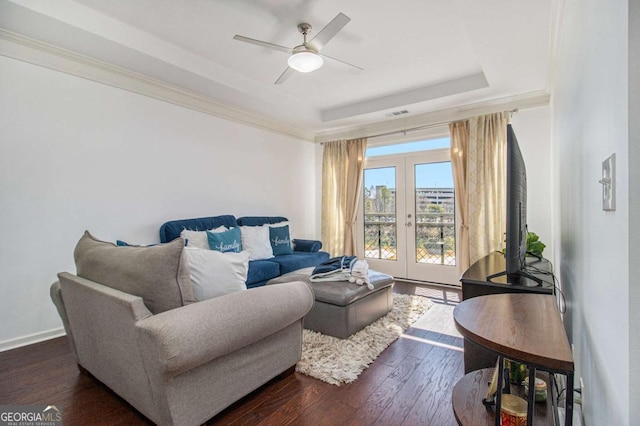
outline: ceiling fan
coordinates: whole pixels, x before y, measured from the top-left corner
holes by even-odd
[[[361,71],[364,69],[354,65],[320,53],[324,47],[351,19],[345,15],[341,12],[330,22],[311,40],[307,42],[307,36],[313,27],[307,23],[302,23],[298,25],[298,30],[303,36],[303,44],[291,48],[242,36],[235,34],[234,39],[289,54],[288,66],[276,81],[275,84],[282,84],[296,71],[305,73],[314,71],[320,68],[323,64],[323,58],[327,58],[347,65]]]

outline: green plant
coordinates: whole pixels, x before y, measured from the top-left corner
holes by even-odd
[[[536,233],[532,232],[528,232],[527,237],[527,252],[538,257],[542,257],[542,254],[546,246],[542,241],[540,241],[539,237]]]
[[[539,237],[536,233],[532,232],[528,232],[527,237],[527,250],[526,248],[527,253],[538,257],[542,257],[542,254],[546,246],[542,241],[540,241]],[[506,248],[504,248],[500,251],[504,254],[506,253]]]

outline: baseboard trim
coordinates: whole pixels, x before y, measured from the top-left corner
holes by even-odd
[[[0,342],[0,352],[9,350],[29,345],[59,337],[66,335],[65,331],[63,327],[53,329],[27,335],[3,341]]]

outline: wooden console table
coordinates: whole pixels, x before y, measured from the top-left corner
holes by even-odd
[[[457,329],[465,338],[476,344],[494,351],[500,354],[499,359],[501,366],[504,357],[526,364],[529,370],[529,388],[534,390],[535,369],[566,375],[567,385],[565,404],[565,426],[572,426],[574,363],[568,339],[556,303],[556,296],[550,295],[509,293],[476,297],[463,301],[454,310],[454,320]],[[477,380],[478,372],[467,373],[454,387],[452,402],[455,416],[458,422],[466,426],[473,425],[499,425],[499,416],[501,400],[502,369],[499,369],[498,388],[495,412],[484,408],[482,400],[487,390],[487,381]],[[528,426],[533,424],[535,403],[533,399],[535,393],[530,391],[528,399]],[[477,413],[470,416],[470,412]],[[476,409],[479,405],[482,409]]]
[[[506,276],[500,276],[489,281],[486,277],[505,270],[506,263],[503,253],[493,252],[478,260],[465,271],[461,277],[462,289],[462,301],[475,297],[492,294],[513,293],[555,294],[553,279],[549,274],[552,270],[551,263],[545,259],[539,260],[533,257],[526,257],[527,265],[539,271],[531,274],[543,280],[541,285],[531,279],[523,278],[517,283],[509,283]],[[484,368],[493,368],[498,354],[474,343],[464,338],[464,363],[465,373]]]
[[[552,271],[551,263],[545,259],[539,260],[534,257],[526,257],[526,265],[539,271],[530,273],[543,281],[540,285],[536,282],[528,278],[523,277],[519,283],[509,283],[506,276],[500,276],[489,281],[487,277],[505,270],[506,262],[503,253],[493,252],[478,260],[467,269],[461,277],[463,301],[478,296],[490,294],[515,293],[525,293],[554,294],[554,285],[552,277],[548,275]]]

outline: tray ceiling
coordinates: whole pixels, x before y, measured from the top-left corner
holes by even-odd
[[[233,1],[191,0],[58,0],[51,2],[20,0],[0,0],[0,25],[3,29],[145,75],[238,110],[312,133],[337,131],[391,119],[394,111],[407,110],[410,116],[477,103],[546,91],[550,58],[551,1],[473,0],[438,1],[432,0],[393,2],[386,0],[353,0],[348,2],[333,0],[237,0]],[[294,73],[284,85],[273,85],[286,66],[287,54],[232,40],[236,34],[290,47],[300,44],[302,38],[295,27],[302,22],[309,22],[317,32],[341,12],[352,19],[323,49],[323,53],[364,68],[360,73],[338,62],[327,60],[322,68],[309,74]]]

